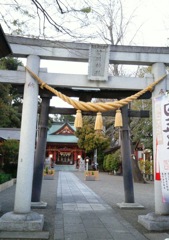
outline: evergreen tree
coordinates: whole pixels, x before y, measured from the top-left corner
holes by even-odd
[[[4,84],[0,83],[0,127],[20,127],[21,116],[19,112],[19,107],[21,107],[21,103],[22,103],[21,97],[16,88],[12,87],[12,85],[10,84]],[[15,70],[18,68],[16,67],[23,64],[17,59],[10,57],[7,57],[0,59],[0,69],[6,70],[4,69],[11,70]]]
[[[94,122],[92,117],[85,117],[83,120],[83,126],[81,129],[77,129],[75,133],[75,134],[78,138],[78,146],[81,148],[85,149],[86,154],[87,153],[92,153],[93,155],[94,150],[97,149],[97,160],[100,168],[102,166],[104,157],[104,150],[108,148],[110,144],[110,140],[109,137],[106,136],[104,132],[96,132],[94,129]]]

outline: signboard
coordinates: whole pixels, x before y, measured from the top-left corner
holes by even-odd
[[[102,81],[106,81],[108,80],[108,76],[109,60],[110,46],[108,45],[90,44],[89,57],[89,61],[88,76],[88,80]]]
[[[165,95],[155,99],[155,119],[156,139],[155,170],[155,180],[160,181],[161,181],[162,194],[163,198],[163,202],[169,202],[169,97]]]

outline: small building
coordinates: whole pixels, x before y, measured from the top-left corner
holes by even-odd
[[[18,128],[0,128],[0,141],[9,140],[18,140],[19,142],[20,138],[20,129]]]
[[[152,158],[152,153],[151,149],[146,149],[144,145],[144,144],[139,141],[138,141],[135,146],[134,153],[135,156],[137,160],[149,160],[149,162]]]
[[[77,164],[77,160],[81,157],[84,159],[85,158],[85,154],[84,150],[79,148],[77,144],[78,140],[74,133],[75,131],[74,125],[73,123],[65,122],[55,122],[57,123],[53,123],[49,130],[47,134],[47,138],[46,155],[47,157],[50,156],[56,164],[69,165]]]

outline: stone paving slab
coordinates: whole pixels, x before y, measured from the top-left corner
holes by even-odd
[[[21,240],[34,239],[38,240],[47,239],[49,238],[49,232],[0,232],[0,238],[1,240],[6,239],[4,240],[14,239]]]
[[[115,240],[119,240],[123,239],[128,240],[143,240],[148,239],[143,236],[136,230],[124,220],[106,203],[96,194],[81,181],[71,172],[59,172],[58,186],[57,191],[57,202],[56,206],[55,229],[54,240],[92,240],[104,240],[108,239]]]
[[[169,238],[169,234],[165,233],[159,233],[155,232],[157,233],[148,233],[144,235],[150,240],[166,240],[164,239],[168,240]]]
[[[155,234],[157,233],[160,240],[162,239],[165,240],[166,236],[165,238],[164,232],[158,232],[154,233],[151,232],[142,226],[138,221],[138,216],[141,215],[146,215],[146,214],[154,211],[154,182],[150,181],[145,184],[138,183],[134,183],[135,201],[141,204],[145,208],[124,209],[126,208],[120,209],[117,205],[118,202],[124,202],[124,185],[122,176],[117,176],[109,175],[106,173],[100,173],[100,180],[91,182],[83,180],[83,176],[80,172],[76,172],[75,175],[80,180],[103,199],[110,206],[111,206],[114,211],[114,216],[116,217],[116,213],[118,213],[117,221],[122,222],[125,227],[135,236],[135,239],[147,239],[152,240],[153,238],[151,234]],[[114,221],[112,226],[111,223],[111,228],[116,225]],[[165,234],[169,234],[169,230],[165,232]],[[119,235],[119,239],[120,237],[122,235]],[[159,238],[155,238],[155,240],[157,239]],[[121,221],[120,219],[121,216]]]

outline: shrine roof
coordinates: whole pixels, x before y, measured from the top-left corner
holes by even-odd
[[[77,143],[78,139],[74,134],[75,130],[74,124],[73,123],[65,122],[55,122],[57,123],[53,123],[47,134],[47,142],[60,143]]]
[[[51,134],[52,134],[59,131],[60,130],[64,128],[64,126],[66,126],[67,125],[74,133],[75,129],[74,124],[73,123],[65,122],[67,123],[63,122],[55,122],[57,123],[52,123],[52,125],[48,131],[48,135]]]
[[[20,129],[16,128],[0,128],[0,135],[1,139],[7,140],[11,139],[20,140]]]
[[[63,143],[77,143],[78,139],[78,138],[75,137],[77,136],[70,135],[72,136],[66,135],[67,136],[63,135],[48,135],[47,138],[47,142]]]

